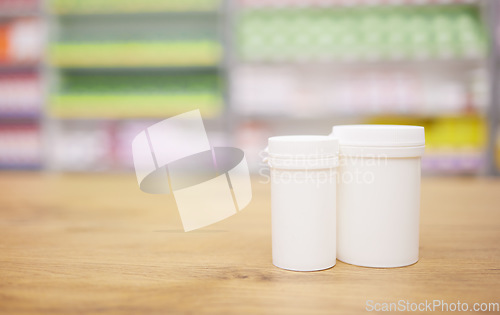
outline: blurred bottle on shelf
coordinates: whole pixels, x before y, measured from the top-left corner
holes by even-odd
[[[36,169],[41,167],[41,156],[42,148],[41,143],[40,130],[37,125],[27,124],[9,124],[0,124],[0,169]]]
[[[0,12],[7,14],[14,15],[27,15],[35,13],[39,10],[39,0],[0,0]]]
[[[331,73],[325,70],[299,68],[240,65],[233,73],[234,82],[232,91],[235,111],[242,115],[271,116],[275,115],[319,117],[325,115],[361,116],[385,114],[402,115],[435,116],[454,114],[475,113],[479,114],[484,112],[487,101],[487,79],[483,69],[471,71],[457,77],[454,71],[450,73],[442,72],[434,73],[418,69],[398,70],[363,70]]]
[[[171,0],[167,1],[157,0],[143,0],[139,1],[133,0],[108,0],[104,1],[98,0],[49,0],[51,11],[57,14],[108,14],[162,12],[209,11],[217,10],[222,0]]]
[[[67,171],[107,171],[111,170],[112,162],[111,146],[112,140],[112,125],[107,122],[95,121],[89,121],[85,122],[79,121],[68,121],[48,126],[47,131],[50,140],[47,144],[48,156],[48,163],[47,167],[52,170]]]
[[[426,174],[478,174],[484,171],[486,164],[486,140],[487,142],[486,119],[478,115],[464,115],[445,115],[438,117],[388,117],[381,116],[372,118],[367,121],[368,123],[383,124],[407,124],[424,126],[426,131],[426,146],[425,153],[422,159],[422,171]]]
[[[5,65],[19,66],[28,65],[36,66],[41,60],[43,54],[44,36],[43,22],[38,18],[17,18],[4,22],[0,22],[0,66]]]
[[[37,73],[22,73],[17,72],[11,73],[0,73],[0,118],[38,118],[42,110],[42,106],[43,94],[41,81]]]
[[[284,6],[272,7],[242,8],[238,25],[238,39],[240,56],[243,61],[321,61],[328,59],[344,61],[412,60],[480,58],[484,55],[486,47],[485,33],[481,23],[478,8],[474,6],[382,6],[370,7],[337,7],[323,8],[311,6],[299,7],[288,7]]]

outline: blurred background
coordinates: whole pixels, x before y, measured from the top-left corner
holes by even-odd
[[[498,135],[500,67],[498,49],[500,1],[492,0],[123,0],[0,0],[0,170],[42,170],[72,172],[113,172],[132,171],[131,141],[138,132],[160,120],[193,109],[201,109],[212,146],[235,146],[245,150],[252,171],[258,172],[261,167],[259,153],[266,145],[268,136],[287,134],[329,134],[333,124],[369,123],[412,124],[425,126],[427,143],[422,165],[424,174],[471,175],[498,175],[500,144]]]

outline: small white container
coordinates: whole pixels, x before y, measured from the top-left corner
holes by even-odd
[[[342,261],[354,265],[385,268],[406,266],[417,262],[419,258],[419,223],[420,201],[421,161],[425,145],[424,127],[415,126],[384,125],[348,125],[334,127],[331,135],[339,140],[340,148],[340,157],[337,212],[337,258]]]
[[[271,172],[272,224],[272,248],[273,264],[280,268],[297,271],[312,271],[326,269],[334,266],[336,262],[336,171],[338,164],[338,141],[332,137],[324,136],[283,136],[269,138],[268,153],[268,162]]]

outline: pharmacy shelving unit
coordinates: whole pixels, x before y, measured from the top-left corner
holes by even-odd
[[[113,170],[130,169],[132,165],[130,145],[133,138],[138,132],[156,121],[194,109],[200,109],[212,138],[212,143],[219,144],[225,141],[222,120],[225,113],[223,51],[221,31],[221,0],[194,0],[172,1],[147,0],[141,1],[116,1],[51,0],[48,5],[51,34],[48,52],[48,62],[51,68],[50,79],[52,88],[49,97],[48,112],[51,120],[48,132],[52,149],[50,154],[48,168],[75,171]]]
[[[120,170],[132,168],[130,144],[135,133],[156,121],[195,108],[201,109],[213,145],[235,145],[244,149],[254,172],[261,170],[259,155],[269,135],[303,133],[328,133],[332,124],[351,123],[404,123],[425,125],[427,133],[427,148],[423,163],[424,172],[454,174],[492,172],[496,141],[493,137],[499,121],[491,105],[498,79],[487,71],[493,61],[487,59],[488,43],[486,28],[495,29],[494,25],[483,22],[492,10],[482,6],[495,1],[463,0],[201,0],[142,1],[122,0],[95,1],[73,0],[47,0],[45,11],[50,33],[46,56],[47,71],[43,71],[50,87],[46,98],[27,95],[38,102],[26,101],[31,110],[6,114],[7,105],[0,109],[0,145],[13,149],[0,163],[2,167],[42,168],[71,171]],[[0,4],[36,3],[35,7],[1,11],[1,21],[40,17],[38,2],[0,0]],[[1,64],[1,75],[27,69],[39,75],[40,60],[33,63]],[[45,116],[47,162],[41,166],[40,117]],[[16,125],[18,137],[3,137],[4,126]],[[41,81],[30,81],[32,88],[21,87],[26,91],[36,91]],[[29,144],[19,149],[17,143]],[[0,38],[0,51],[5,43]],[[21,127],[30,126],[27,133]]]
[[[44,108],[43,97],[43,76],[42,72],[44,25],[40,6],[38,0],[24,0],[20,1],[0,0],[0,169],[39,169],[43,166],[42,149],[42,120]]]
[[[234,36],[228,54],[231,60],[230,110],[239,127],[235,133],[237,141],[255,157],[264,146],[268,135],[296,133],[329,133],[332,124],[355,123],[400,123],[424,125],[426,129],[426,154],[422,162],[424,171],[429,173],[476,174],[486,171],[487,113],[488,105],[488,78],[486,70],[488,41],[483,11],[483,2],[462,0],[448,1],[430,0],[380,1],[316,0],[305,1],[285,0],[239,0],[232,3]],[[254,170],[260,169],[259,159],[255,159],[252,164]]]

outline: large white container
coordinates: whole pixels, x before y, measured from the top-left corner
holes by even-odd
[[[399,267],[413,264],[419,260],[419,223],[420,201],[421,160],[425,145],[424,127],[415,126],[380,125],[348,125],[334,127],[331,135],[339,140],[340,148],[340,157],[337,212],[337,259],[350,264],[369,267]]]
[[[338,163],[338,143],[336,139],[326,136],[284,136],[269,138],[268,153],[268,162],[271,172],[272,222],[272,247],[273,265],[285,269],[299,271],[310,271],[326,269],[334,266],[336,262],[336,170]]]

